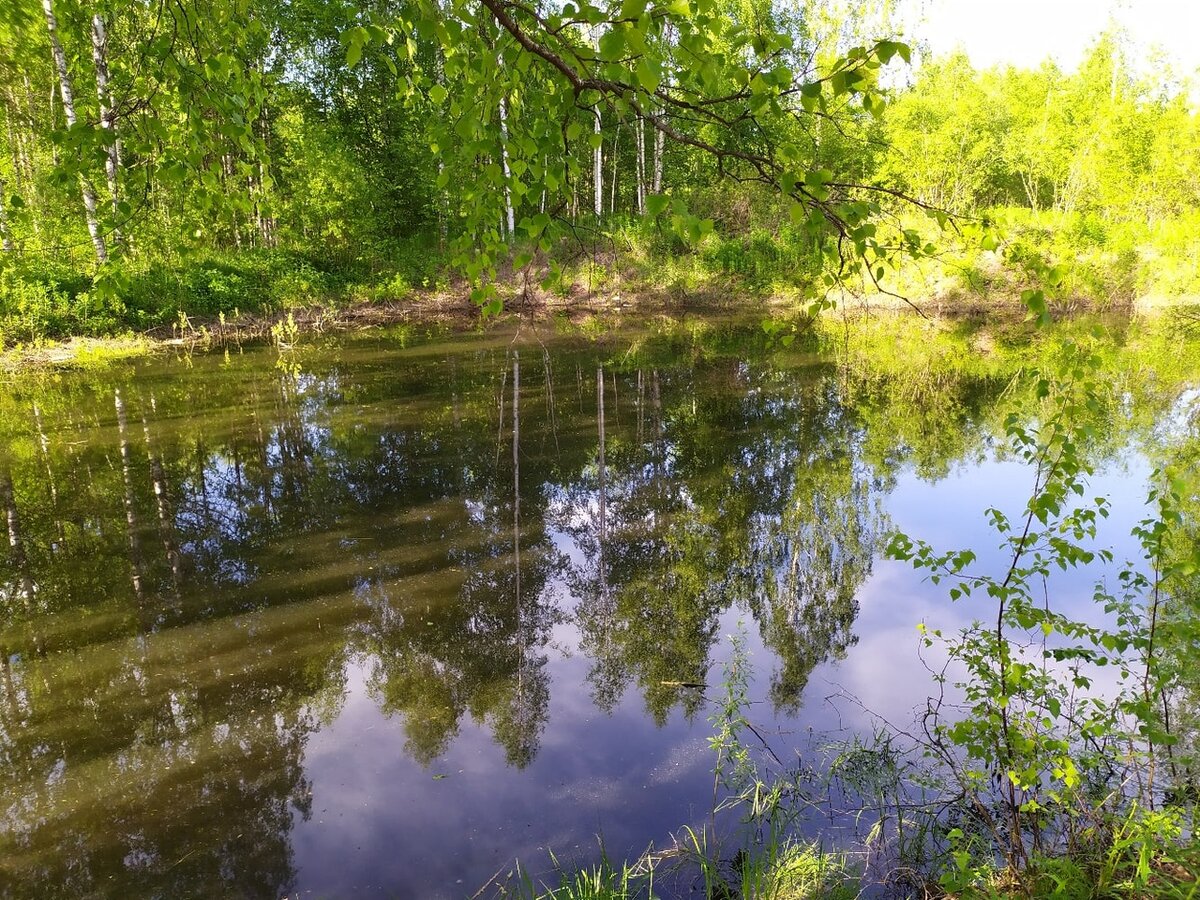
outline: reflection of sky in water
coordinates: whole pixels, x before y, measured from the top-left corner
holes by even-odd
[[[719,355],[703,365],[679,351],[667,363],[608,374],[608,426],[597,417],[595,373],[607,350],[587,344],[556,349],[553,414],[539,354],[522,351],[520,538],[514,553],[511,387],[507,349],[475,336],[399,354],[365,343],[331,353],[327,371],[286,379],[262,353],[227,371],[202,358],[191,378],[212,392],[168,398],[179,372],[153,363],[129,389],[130,433],[118,437],[107,387],[91,388],[108,405],[50,435],[79,526],[60,549],[55,518],[28,500],[42,462],[31,452],[20,494],[42,612],[2,633],[11,682],[0,682],[4,750],[7,836],[34,841],[18,855],[31,886],[75,844],[97,843],[78,870],[119,874],[129,895],[167,885],[193,854],[211,853],[228,884],[263,878],[247,895],[468,896],[519,859],[533,874],[547,871],[551,849],[563,861],[595,859],[599,838],[614,858],[637,853],[706,818],[713,789],[710,705],[687,717],[667,681],[699,678],[674,642],[714,640],[706,678],[714,695],[733,632],[742,627],[756,675],[749,714],[784,758],[813,758],[825,738],[872,731],[879,716],[906,728],[926,701],[936,649],[919,658],[917,624],[954,629],[981,615],[982,596],[953,603],[908,566],[876,558],[869,571],[854,556],[893,526],[944,550],[969,547],[980,553],[973,570],[1001,573],[1008,562],[982,512],[991,505],[1017,516],[1033,483],[1029,470],[966,445],[924,462],[941,480],[920,479],[899,435],[872,433],[810,360],[788,369]],[[835,544],[830,578],[798,582],[838,601],[839,579],[865,578],[846,621],[801,623],[827,645],[799,648],[788,681],[768,619],[772,604],[802,617],[806,598],[788,595],[787,559],[817,559]],[[1149,464],[1128,449],[1091,479],[1089,496],[1106,495],[1113,507],[1096,544],[1113,548],[1118,563],[1139,553],[1128,528],[1141,517]],[[1091,615],[1093,571],[1055,576],[1048,586],[1060,611]],[[151,430],[178,505],[167,517],[151,492]],[[1162,434],[1185,434],[1196,393],[1178,398],[1158,423]],[[174,584],[162,560],[173,528],[189,567]],[[682,619],[695,606],[712,621],[637,620],[641,602]],[[82,546],[73,581],[54,568],[73,540]],[[780,681],[803,691],[794,711],[775,709]],[[160,393],[144,440],[141,401]],[[597,441],[607,427],[603,505]],[[616,646],[612,672],[593,653]],[[141,575],[140,602],[131,594],[131,570]],[[8,581],[0,600],[20,604]]]
[[[381,714],[356,666],[348,674],[348,696],[339,718],[309,740],[304,763],[315,788],[313,818],[298,823],[292,840],[299,866],[298,884],[318,895],[393,891],[396,884],[410,884],[410,896],[469,896],[490,879],[512,871],[512,859],[520,859],[528,871],[551,878],[550,850],[561,860],[593,861],[601,838],[610,856],[635,855],[651,843],[664,848],[684,825],[700,826],[707,818],[713,778],[707,712],[689,723],[676,710],[662,727],[654,727],[636,690],[628,690],[610,715],[597,710],[584,687],[588,661],[578,651],[579,633],[570,623],[553,628],[549,719],[536,760],[521,772],[510,767],[490,731],[466,723],[448,751],[424,769],[405,756],[402,723]],[[932,684],[927,666],[939,665],[937,648],[918,656],[917,622],[954,630],[980,613],[969,598],[950,605],[943,588],[931,586],[906,564],[880,560],[861,593],[855,632],[860,638],[843,660],[828,661],[814,669],[797,715],[773,715],[763,689],[773,660],[746,613],[733,608],[721,616],[720,641],[709,679],[711,694],[719,691],[720,664],[728,658],[729,636],[740,628],[747,635],[749,659],[760,677],[752,690],[750,716],[785,758],[819,752],[825,740],[869,733],[884,720],[906,729],[924,707]],[[1008,561],[982,513],[989,506],[1019,514],[1031,485],[1029,470],[1017,463],[988,461],[933,483],[903,474],[885,503],[895,527],[926,538],[938,548],[971,547],[980,550],[976,571],[1001,571]],[[1112,547],[1118,562],[1139,552],[1125,525],[1143,514],[1148,465],[1136,457],[1109,465],[1090,480],[1089,496],[1107,496],[1113,513],[1101,526],[1096,545]],[[1051,585],[1057,608],[1071,615],[1092,615],[1091,588],[1099,569],[1062,575]],[[579,565],[584,555],[567,534],[552,532],[553,544]],[[567,516],[575,525],[596,514],[592,504]],[[825,820],[810,823],[818,831],[831,825]]]

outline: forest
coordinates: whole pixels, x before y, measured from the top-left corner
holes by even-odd
[[[1121,31],[1099,34],[1079,68],[974,70],[963,54],[927,59],[897,34],[897,14],[890,4],[640,2],[608,7],[573,3],[543,14],[512,4],[207,0],[146,4],[21,0],[0,12],[0,72],[5,128],[0,134],[0,333],[6,346],[61,337],[170,327],[186,321],[325,305],[380,303],[416,307],[434,294],[450,295],[495,314],[505,298],[590,293],[700,296],[733,287],[746,295],[826,303],[832,292],[960,300],[1049,287],[1056,297],[1107,307],[1194,295],[1200,127],[1185,84],[1166,61],[1131,59]]]

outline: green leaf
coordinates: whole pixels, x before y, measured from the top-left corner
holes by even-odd
[[[666,195],[658,194],[653,194],[646,197],[645,202],[646,213],[652,217],[656,217],[666,211],[669,205],[669,199]]]
[[[657,71],[647,58],[643,57],[638,64],[636,73],[638,81],[641,85],[648,93],[652,93],[656,91],[661,81]]]
[[[625,39],[623,31],[618,28],[613,28],[600,37],[598,47],[601,59],[610,62],[615,62],[623,57],[625,49]]]

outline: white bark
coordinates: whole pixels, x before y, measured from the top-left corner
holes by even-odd
[[[646,186],[645,179],[645,125],[644,120],[639,114],[636,119],[635,152],[636,200],[638,214],[643,214],[645,210],[645,190]]]
[[[656,128],[654,138],[653,171],[653,187],[652,192],[656,194],[660,194],[662,189],[664,134],[662,131]]]
[[[598,142],[593,153],[594,212],[597,217],[603,216],[603,198],[602,145]],[[594,110],[594,132],[598,137],[601,133],[601,114],[598,105]]]
[[[58,33],[58,25],[53,8],[53,0],[42,0],[51,48],[59,83],[59,90],[68,127],[73,127],[77,121],[72,87],[66,59]],[[88,178],[81,174],[80,179],[82,196],[87,222],[88,229],[99,263],[107,261],[108,256],[106,243],[97,218],[97,199],[95,189]]]
[[[101,128],[107,132],[107,150],[105,168],[114,222],[119,221],[119,188],[118,181],[121,162],[121,144],[116,130],[115,111],[112,104],[107,56],[107,31],[100,13],[94,13],[92,19],[92,53],[96,76]],[[119,244],[122,238],[119,229],[114,226],[112,238]]]
[[[618,149],[621,128],[619,122],[614,135],[614,141],[612,152],[610,184],[610,195],[609,210],[611,214],[616,212],[618,173],[618,160],[619,156]]]
[[[501,136],[501,161],[504,180],[505,210],[507,234],[510,239],[515,238],[515,215],[509,181],[511,176],[507,150],[508,139],[507,118],[507,98],[501,97],[499,107],[499,116]]]

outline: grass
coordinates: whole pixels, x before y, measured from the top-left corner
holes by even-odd
[[[710,845],[706,833],[684,828],[684,842],[669,852],[647,852],[634,861],[613,862],[602,849],[598,863],[574,868],[563,866],[552,855],[553,869],[548,877],[537,879],[518,869],[494,896],[524,900],[646,900],[658,896],[655,885],[669,885],[668,897],[679,893],[714,900],[741,898],[760,900],[852,900],[862,894],[863,884],[843,855],[828,853],[816,845],[792,840],[741,850],[726,860]]]
[[[337,308],[355,304],[404,302],[447,286],[436,248],[427,237],[374,249],[358,257],[281,249],[197,253],[167,260],[135,255],[114,261],[97,273],[65,261],[39,258],[0,259],[0,348],[74,337],[111,337],[127,332],[144,332],[171,327],[182,318],[204,320],[276,313],[318,307]]]

